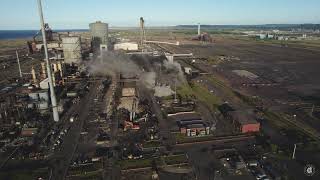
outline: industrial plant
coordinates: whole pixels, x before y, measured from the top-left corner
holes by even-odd
[[[162,28],[149,26],[147,17],[136,18],[135,27],[127,28],[119,28],[104,20],[87,23],[87,30],[58,30],[50,24],[51,20],[43,15],[41,0],[37,0],[41,28],[30,37],[22,40],[19,45],[1,47],[0,52],[1,75],[0,86],[0,179],[76,180],[81,179],[122,180],[174,180],[178,179],[247,180],[287,180],[318,179],[320,128],[319,79],[317,78],[320,52],[318,48],[320,36],[319,29],[284,29],[273,27],[228,27],[213,26],[197,23],[193,25],[184,25]],[[306,171],[315,172],[311,175]]]

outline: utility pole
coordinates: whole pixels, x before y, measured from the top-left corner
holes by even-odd
[[[313,104],[310,114],[311,117],[313,117],[313,116],[315,105]]]
[[[19,56],[18,53],[18,49],[16,49],[16,54],[18,66],[20,78],[22,78],[22,73],[21,69]]]
[[[40,19],[42,35],[44,48],[45,54],[45,58],[47,70],[48,77],[50,90],[50,94],[52,106],[53,116],[54,121],[57,122],[59,121],[59,117],[57,104],[53,81],[52,79],[51,66],[49,59],[48,52],[46,36],[45,28],[44,24],[44,20],[43,16],[41,0],[38,0],[38,8]]]
[[[174,90],[175,88],[174,93],[174,102],[177,103],[178,102],[177,98],[177,94],[176,81],[178,80],[175,80],[174,83]]]
[[[297,144],[294,144],[294,148],[292,156],[292,159],[295,159],[296,150]]]

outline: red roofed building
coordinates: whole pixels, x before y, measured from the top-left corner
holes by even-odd
[[[256,121],[254,115],[250,114],[249,112],[243,111],[234,111],[230,113],[231,116],[234,124],[237,129],[242,133],[260,132],[260,123]]]

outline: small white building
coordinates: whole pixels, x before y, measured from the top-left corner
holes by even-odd
[[[192,68],[188,67],[184,67],[185,73],[190,75],[191,73],[192,75]]]
[[[43,80],[38,84],[40,84],[40,88],[43,89],[49,89],[49,79],[47,78]]]
[[[108,46],[105,44],[100,44],[100,52],[107,51],[108,51]]]
[[[138,45],[137,43],[129,42],[124,42],[122,43],[118,43],[114,45],[114,50],[122,50],[133,51],[137,51],[138,49]]]

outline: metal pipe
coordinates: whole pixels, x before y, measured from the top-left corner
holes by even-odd
[[[19,54],[18,56],[18,51],[16,48],[16,54],[17,60],[19,71],[20,78],[22,78],[22,73],[20,63]]]
[[[42,62],[41,61],[41,66],[42,76],[45,80],[46,77],[46,63]]]
[[[56,97],[54,89],[54,86],[52,78],[51,67],[49,60],[47,43],[46,38],[46,36],[44,24],[44,20],[43,16],[41,0],[38,0],[38,8],[40,19],[42,35],[44,48],[45,54],[45,59],[47,67],[47,71],[49,83],[51,100],[52,105],[53,117],[54,121],[57,122],[59,121],[59,117],[57,104]]]
[[[156,41],[150,41],[144,40],[145,43],[149,43],[162,44],[166,44],[179,46],[180,44],[180,42],[178,41],[174,43],[170,42],[166,42]]]
[[[33,66],[32,67],[31,71],[32,79],[32,80],[35,86],[38,87],[38,80],[37,79],[35,70]]]
[[[174,101],[177,102],[177,90],[176,85],[176,81],[175,79],[174,86],[175,89],[174,94]]]

